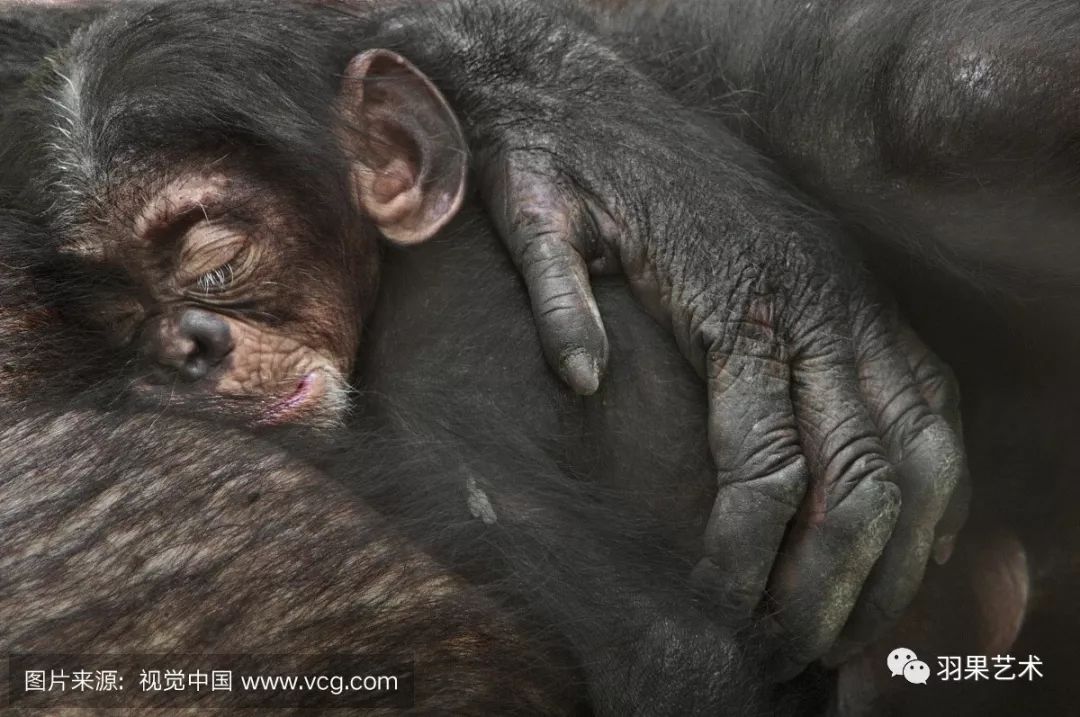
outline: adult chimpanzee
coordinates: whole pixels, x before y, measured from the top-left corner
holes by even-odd
[[[557,272],[552,272],[556,275],[557,275]],[[589,381],[584,381],[587,383],[589,383]],[[781,14],[781,16],[782,16],[782,15]],[[410,52],[410,54],[411,54],[411,53]],[[468,124],[468,123],[467,122],[467,124]]]
[[[580,679],[551,633],[527,629],[529,617],[441,565],[407,537],[408,527],[393,524],[305,463],[247,435],[174,416],[101,414],[68,411],[8,415],[0,439],[3,553],[0,557],[0,646],[6,654],[236,653],[300,655],[298,664],[267,658],[262,664],[265,673],[316,674],[330,653],[372,655],[371,669],[394,670],[399,660],[416,659],[412,683],[401,682],[401,692],[366,701],[315,702],[322,705],[415,705],[414,713],[567,713],[580,698]],[[358,449],[353,456],[366,461],[365,483],[410,475],[383,462],[409,457],[384,446]],[[11,690],[22,687],[21,675],[3,671],[5,715]],[[213,706],[260,705],[253,695],[233,696]],[[146,705],[136,697],[115,704],[130,707]]]
[[[288,655],[295,675],[327,670],[328,654],[414,659],[415,714],[571,713],[577,705],[599,714],[756,714],[780,707],[761,678],[761,668],[708,613],[687,601],[686,561],[663,547],[663,534],[612,500],[560,475],[539,453],[534,460],[485,443],[371,432],[338,451],[323,443],[318,468],[248,434],[175,415],[98,413],[68,409],[57,415],[35,411],[12,414],[0,436],[3,554],[0,558],[0,644],[6,653],[151,654],[234,653]],[[239,691],[216,705],[259,705]],[[266,659],[264,670],[278,673],[280,661]],[[393,693],[373,706],[401,704]],[[113,704],[132,707],[142,704],[136,697]],[[516,453],[528,444],[519,439],[510,445]]]
[[[658,505],[659,522],[632,506],[616,466],[604,461],[595,487],[569,477],[533,442],[560,434],[559,421],[584,419],[548,375],[527,321],[528,303],[493,237],[480,221],[465,222],[416,267],[392,261],[386,285],[403,315],[381,314],[368,346],[382,351],[368,360],[370,432],[354,426],[343,446],[323,437],[276,435],[255,439],[234,428],[161,413],[100,413],[82,397],[56,415],[32,400],[9,410],[0,440],[0,533],[6,536],[0,581],[1,647],[7,652],[223,652],[312,654],[296,670],[323,670],[320,653],[415,654],[418,713],[565,712],[587,697],[590,710],[603,714],[761,713],[808,695],[775,695],[754,652],[757,630],[744,624],[738,641],[718,624],[732,617],[709,601],[695,607],[688,584],[690,543],[702,524],[679,525],[685,514],[711,498],[710,473],[700,421],[666,427],[682,442],[670,447],[688,474],[686,504]],[[464,318],[445,335],[493,346],[489,359],[515,363],[519,393],[500,398],[533,404],[532,426],[511,426],[494,405],[455,422],[452,406],[428,410],[440,389],[466,390],[452,379],[469,369],[466,355],[439,379],[421,357],[401,363],[403,351],[418,340],[400,320],[434,318],[430,311],[410,317],[432,294],[455,291],[472,317],[503,304],[491,317],[514,341]],[[680,391],[652,391],[615,373],[607,383],[603,416],[638,420],[641,398],[697,403],[697,382],[659,328],[635,308],[623,290],[600,297],[612,321],[616,348],[626,341],[671,370]],[[96,336],[45,325],[11,331],[4,348],[16,361],[28,351],[75,351],[91,363],[102,357]],[[565,447],[567,459],[597,446],[616,451],[642,427],[626,424]],[[649,485],[650,470],[629,495],[671,492],[666,480]],[[40,237],[17,221],[5,225],[6,246],[21,231],[32,246]],[[463,281],[479,265],[493,273],[482,292]],[[452,272],[416,292],[416,271]],[[392,401],[390,422],[376,393]],[[16,301],[26,301],[25,287],[15,284]]]
[[[746,147],[703,119],[670,106],[657,87],[624,66],[576,21],[538,8],[523,14],[511,2],[382,8],[233,7],[189,4],[121,9],[81,34],[27,85],[26,103],[8,116],[11,201],[46,223],[53,251],[67,260],[37,273],[62,277],[54,298],[65,315],[107,328],[117,346],[139,348],[166,377],[135,375],[137,391],[172,399],[177,373],[192,384],[181,392],[227,405],[255,404],[258,418],[275,422],[316,406],[336,409],[356,341],[354,318],[370,300],[375,264],[357,209],[392,239],[416,241],[441,226],[460,202],[463,148],[456,119],[424,75],[387,48],[401,50],[428,69],[460,114],[494,217],[527,279],[549,359],[573,386],[594,392],[607,351],[595,304],[583,297],[587,253],[595,269],[627,267],[636,293],[675,329],[680,346],[709,384],[709,432],[722,479],[698,577],[721,590],[733,614],[748,614],[759,603],[771,571],[779,625],[792,635],[791,661],[797,666],[831,647],[873,566],[879,565],[858,611],[860,623],[875,609],[893,619],[917,589],[938,521],[963,468],[960,450],[938,404],[939,378],[916,375],[924,352],[877,297],[834,229],[788,193]],[[786,535],[789,557],[776,569],[773,558]],[[651,97],[658,110],[650,117],[632,111]],[[593,99],[587,116],[572,102],[584,92]],[[900,510],[894,473],[909,496]],[[617,141],[621,156],[595,156]],[[806,508],[788,531],[809,484]],[[644,171],[653,178],[646,186],[630,174]],[[576,242],[568,253],[552,236]]]
[[[955,2],[862,0],[791,3],[748,0],[657,2],[618,2],[619,14],[604,18],[629,58],[687,103],[709,109],[778,162],[793,179],[851,224],[873,252],[876,275],[889,279],[916,328],[956,371],[965,394],[965,436],[978,486],[974,529],[1016,532],[1026,549],[1034,599],[1018,651],[1039,652],[1065,676],[1075,671],[1080,618],[1075,609],[1078,573],[1073,553],[1080,540],[1073,508],[1080,462],[1072,445],[1078,424],[1080,327],[1075,318],[1080,302],[1080,246],[1077,242],[1075,40],[1080,30],[1080,11],[1071,3],[986,0]],[[1068,677],[1005,701],[982,690],[1005,713],[1048,705],[1075,690]]]
[[[316,475],[278,467],[283,458],[254,445],[232,452],[234,438],[215,434],[213,448],[235,453],[235,460],[211,460],[206,428],[161,417],[110,418],[70,412],[58,419],[32,417],[15,421],[3,441],[5,528],[27,538],[10,542],[10,568],[4,572],[5,650],[41,650],[56,644],[79,652],[243,650],[371,651],[399,640],[436,674],[422,708],[480,712],[492,701],[490,685],[508,682],[535,659],[541,667],[501,708],[546,710],[572,705],[581,693],[568,666],[566,687],[558,678],[560,635],[588,684],[589,707],[598,712],[690,713],[763,709],[770,690],[759,685],[762,668],[752,659],[741,665],[738,645],[716,624],[713,605],[693,606],[686,580],[691,568],[686,552],[666,547],[668,532],[621,508],[611,497],[577,488],[541,455],[535,468],[519,454],[531,444],[511,429],[478,431],[498,421],[491,412],[470,416],[471,433],[442,448],[438,433],[424,441],[413,423],[401,443],[362,435],[341,460],[316,452],[331,474],[352,483],[366,501],[355,510],[334,505],[341,493],[325,494]],[[56,363],[35,386],[63,396],[69,360],[57,354],[81,355],[84,367],[107,379],[126,356],[95,343],[94,332],[55,336],[47,314],[35,325],[36,312],[99,305],[103,289],[122,299],[125,277],[70,269],[96,253],[86,234],[63,246],[63,262],[48,259],[58,246],[19,182],[41,168],[34,144],[14,141],[11,152],[28,172],[9,171],[4,181],[25,217],[4,241],[11,268],[29,261],[35,280],[30,288],[17,284],[7,308],[17,310],[4,350],[12,365],[6,387],[25,393],[44,348]],[[445,625],[440,623],[476,593],[431,568],[377,525],[364,527],[365,505],[376,506],[430,551],[476,581],[498,579],[476,609]],[[517,631],[491,605],[493,589],[527,603],[525,626]],[[215,604],[221,609],[204,616],[196,610],[169,637],[162,622],[180,604]],[[548,404],[555,390],[539,362],[521,376]],[[175,206],[150,201],[151,212],[129,217],[131,227],[156,226]],[[282,633],[250,631],[252,614],[283,615]],[[34,138],[33,107],[8,117],[19,138]],[[382,370],[368,387],[408,400],[390,383],[410,375]],[[104,25],[96,30],[119,41],[140,39],[125,25]],[[435,467],[385,470],[423,451]],[[506,329],[527,329],[525,304],[501,320]],[[534,339],[527,331],[515,345],[527,359],[541,360]],[[505,265],[497,289],[504,298],[521,292]],[[419,565],[400,576],[384,567],[387,555]],[[469,654],[458,674],[448,654],[456,639]],[[322,573],[306,562],[327,553],[341,560]],[[285,563],[271,578],[276,589],[256,580],[275,559]],[[307,527],[319,510],[341,518],[327,527]],[[186,233],[217,249],[217,237],[200,226]],[[335,323],[323,335],[340,342],[354,332]],[[332,265],[307,265],[315,281],[334,275]],[[393,601],[394,589],[421,589],[415,601]],[[265,501],[248,486],[268,482],[275,499]],[[484,256],[463,253],[457,263],[476,268]],[[515,641],[504,650],[487,645],[504,634]],[[154,445],[153,437],[164,435],[189,445]],[[526,639],[534,633],[556,643],[555,649]],[[484,230],[466,223],[463,230],[479,241]],[[720,610],[719,617],[744,624],[744,616]],[[250,546],[255,554],[250,564],[235,546]],[[62,537],[52,544],[34,538],[46,532]],[[109,496],[131,496],[121,511]],[[188,197],[210,209],[206,192]],[[341,571],[356,566],[361,575],[340,579]],[[309,73],[312,67],[300,61],[289,71]],[[166,595],[162,605],[146,602],[147,595]],[[422,81],[403,88],[431,92]],[[177,28],[153,26],[167,38]],[[422,607],[429,599],[439,608],[429,614]],[[199,187],[213,191],[223,186],[213,181]],[[123,582],[109,568],[120,563]],[[81,504],[95,517],[83,521]],[[303,610],[309,600],[321,609]]]

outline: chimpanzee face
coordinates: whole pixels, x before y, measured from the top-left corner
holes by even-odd
[[[139,104],[135,87],[116,86],[111,96],[100,89],[123,72],[85,60],[65,70],[49,103],[62,111],[51,125],[58,133],[46,146],[54,174],[52,184],[62,260],[85,283],[66,311],[76,319],[100,328],[136,368],[130,390],[158,402],[203,403],[262,423],[335,421],[341,416],[364,317],[377,288],[377,235],[404,245],[423,241],[437,232],[458,210],[463,199],[467,154],[461,129],[441,94],[413,65],[387,50],[370,50],[357,55],[333,77],[340,86],[324,99],[331,111],[293,115],[296,103],[257,95],[263,126],[298,126],[321,139],[298,147],[236,131],[236,118],[226,131],[200,130],[201,117],[242,117],[245,108],[230,106],[232,88],[222,92],[211,112],[197,106],[208,93],[175,92],[190,103],[172,102],[155,85],[142,90],[148,99]],[[182,143],[167,135],[161,141],[145,128],[182,127],[192,136]]]
[[[374,227],[359,214],[324,210],[315,217],[285,185],[276,185],[254,168],[235,161],[193,163],[189,159],[169,165],[183,167],[170,177],[158,169],[128,177],[101,191],[88,220],[77,224],[67,248],[93,280],[78,313],[105,332],[111,343],[131,352],[137,371],[131,388],[143,397],[180,400],[213,397],[215,407],[241,413],[262,422],[335,420],[344,406],[347,380],[357,348],[363,315],[378,281]]]

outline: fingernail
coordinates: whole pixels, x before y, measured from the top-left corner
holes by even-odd
[[[592,395],[598,390],[600,381],[599,370],[597,363],[585,349],[579,349],[565,356],[562,362],[562,370],[563,378],[578,395]]]
[[[948,535],[940,537],[936,540],[933,548],[933,560],[939,565],[944,565],[951,558],[955,545],[956,535]]]

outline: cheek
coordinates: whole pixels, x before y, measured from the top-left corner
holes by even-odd
[[[356,296],[356,289],[350,286],[334,295],[312,297],[303,314],[305,318],[300,322],[305,328],[306,344],[329,358],[335,367],[344,375],[348,375],[354,365],[360,343],[366,308],[372,300],[366,293],[363,297]],[[370,288],[369,282],[362,291],[367,292]]]
[[[324,352],[303,339],[250,326],[234,320],[229,320],[234,347],[227,364],[216,384],[216,391],[223,394],[262,395],[275,396],[284,391],[289,392],[303,376],[312,370],[331,368],[342,371]]]
[[[343,375],[348,376],[354,366],[359,347],[361,330],[359,319],[355,325],[342,328],[329,350],[329,354],[333,356],[334,364]]]

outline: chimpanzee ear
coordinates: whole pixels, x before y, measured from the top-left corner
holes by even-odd
[[[441,229],[458,211],[463,201],[468,164],[467,147],[459,122],[444,97],[422,72],[398,54],[387,50],[377,49],[360,53],[351,60],[345,72],[340,99],[345,122],[342,135],[353,162],[352,181],[360,209],[373,220],[385,237],[399,244],[411,244],[424,241]]]

